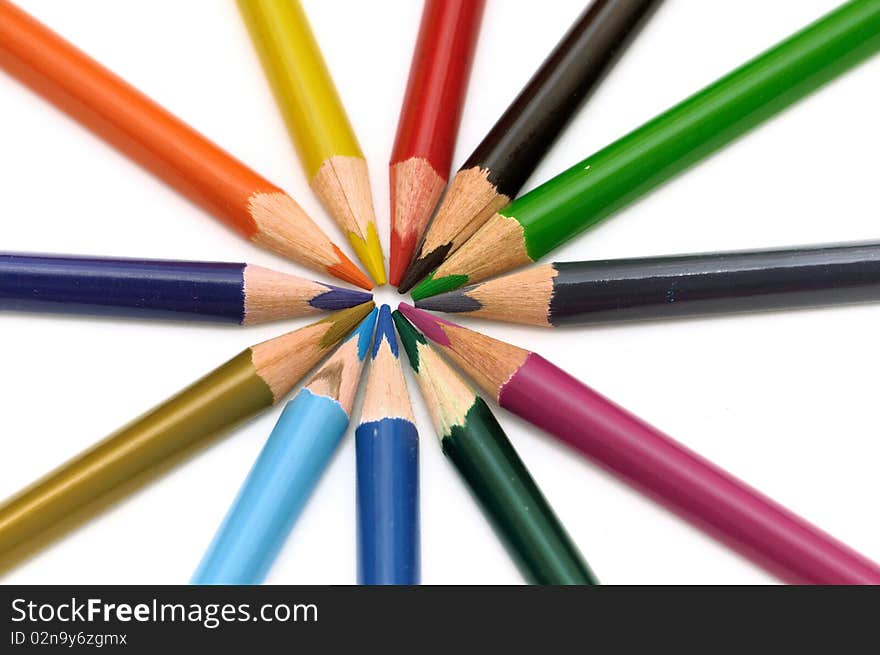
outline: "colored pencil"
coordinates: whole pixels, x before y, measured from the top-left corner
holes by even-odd
[[[399,312],[394,312],[394,318],[403,345],[430,413],[444,453],[461,475],[526,579],[533,584],[578,585],[598,583],[592,573],[556,516],[487,405],[462,378],[453,371]]]
[[[532,267],[468,287],[418,301],[417,308],[464,314],[474,317],[549,327],[574,324],[585,324],[835,305],[880,300],[880,243],[851,244],[578,262],[560,262]]]
[[[399,310],[502,406],[582,453],[622,479],[790,584],[880,584],[880,567],[657,430],[578,381],[537,354],[466,329],[404,304]]]
[[[472,238],[413,291],[413,298],[420,299],[492,277],[522,265],[529,264],[672,177],[880,50],[880,2],[876,0],[852,0],[649,122],[511,203],[492,217]]]
[[[0,0],[0,67],[169,184],[255,243],[304,265],[368,289],[373,285],[306,214],[292,198],[153,101],[8,1]]]
[[[87,509],[102,509],[113,493],[128,492],[127,485],[207,443],[221,433],[281,400],[319,360],[357,325],[375,306],[372,302],[335,313],[313,324],[249,348],[166,401],[58,468],[0,505],[0,555],[4,556],[53,529],[63,529],[65,520]]]
[[[485,4],[484,0],[425,0],[424,7],[390,163],[389,175],[391,198],[391,249],[389,269],[389,281],[397,287],[410,262],[417,242],[423,232],[448,181],[461,114]]]
[[[367,165],[303,9],[298,0],[238,0],[240,11],[247,25],[313,190],[339,226],[369,273],[380,287],[386,282],[383,255],[376,227]]]
[[[389,306],[383,305],[380,309],[373,346],[371,370],[367,381],[360,422],[356,430],[357,486],[358,582],[364,585],[417,585],[420,580],[419,497],[419,452],[418,435],[404,377],[400,366],[398,348]]]
[[[251,264],[88,257],[84,256],[0,253],[0,311],[23,311],[138,318],[214,321],[246,325],[349,308],[370,300],[370,294],[307,280]]]
[[[494,214],[514,198],[556,140],[632,39],[653,8],[658,4],[656,0],[595,0],[582,13],[455,175],[418,252],[400,285],[401,292],[408,291],[438,266]]]
[[[193,577],[192,584],[260,584],[264,579],[348,427],[351,410],[358,388],[364,361],[370,348],[376,316],[375,308],[357,329],[314,375],[294,399],[288,402]]]

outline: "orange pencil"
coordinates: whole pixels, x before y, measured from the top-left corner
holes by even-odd
[[[8,1],[0,0],[0,67],[185,195],[257,244],[302,264],[370,290],[373,284],[329,239],[292,198],[153,101]]]

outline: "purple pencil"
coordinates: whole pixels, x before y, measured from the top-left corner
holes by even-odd
[[[402,303],[398,309],[417,327],[448,354],[485,392],[494,396],[499,404],[566,443],[775,575],[792,584],[880,584],[880,566],[856,552],[618,406],[533,352],[482,335]]]

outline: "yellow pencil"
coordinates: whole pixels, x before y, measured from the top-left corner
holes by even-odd
[[[379,287],[386,283],[382,250],[377,233],[367,165],[299,0],[238,0],[238,4],[256,47],[313,190],[346,235],[359,258]]]

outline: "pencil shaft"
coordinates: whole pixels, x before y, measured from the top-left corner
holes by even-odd
[[[880,49],[880,3],[876,0],[854,0],[844,5],[651,121],[513,202],[499,213],[503,216],[512,217],[522,225],[528,258],[535,261],[575,235],[711,153],[876,52]]]
[[[499,393],[501,405],[581,452],[690,521],[713,534],[744,555],[792,584],[880,584],[880,567],[730,475],[598,394],[533,352]]]
[[[647,319],[816,306],[880,300],[880,244],[861,244],[848,246],[740,252],[588,262],[557,263],[548,317],[553,325]]]
[[[241,323],[244,318],[244,264],[52,256],[0,253],[0,310],[51,312],[122,317],[176,318],[181,319],[194,317],[201,320]]]
[[[201,442],[205,441],[274,403],[272,390],[255,370],[250,349],[239,355],[122,429],[44,477],[0,506],[0,555],[36,536],[120,486]]]
[[[472,491],[528,581],[535,584],[573,585],[598,584],[595,578],[529,473],[484,401],[478,397],[467,414],[464,425],[454,427],[442,440],[443,453],[451,460]]]
[[[313,179],[326,160],[336,155],[363,158],[362,153],[305,13],[298,0],[238,0],[238,5],[252,35],[277,100],[309,179]]]
[[[306,502],[317,484],[347,428],[349,417],[336,401],[325,396],[315,395],[305,388],[285,408],[283,412],[192,579],[192,584],[260,584],[265,577]]]
[[[477,167],[489,171],[488,178],[500,194],[514,198],[540,161],[619,56],[652,8],[658,4],[658,0],[595,0],[583,12],[464,164],[461,170]]]
[[[420,583],[419,508],[419,456],[418,435],[415,425],[408,420],[400,418],[386,418],[363,423],[356,429],[358,557],[358,583],[366,585],[414,585]]]
[[[124,81],[5,0],[0,0],[0,66],[146,168],[248,236],[253,236],[257,230],[254,220],[247,210],[250,197],[256,192],[275,193],[280,190]]]
[[[378,285],[385,284],[384,260],[376,226],[367,165],[301,4],[296,0],[238,0],[241,11],[248,26],[312,187]]]
[[[444,180],[448,179],[454,147],[484,7],[484,0],[426,0],[391,158],[391,165],[413,157],[424,158]]]

